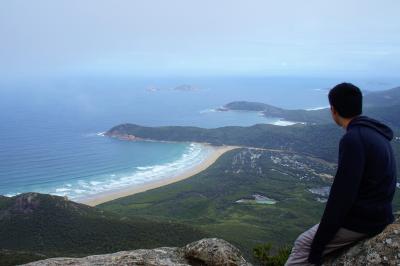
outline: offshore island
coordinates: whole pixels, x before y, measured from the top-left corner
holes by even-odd
[[[224,239],[239,249],[247,261],[255,262],[253,255],[256,248],[271,243],[276,253],[279,247],[292,243],[297,235],[319,220],[328,196],[337,161],[337,146],[343,131],[331,122],[328,111],[323,115],[319,109],[299,113],[307,119],[297,119],[298,114],[281,109],[275,110],[261,103],[242,102],[238,105],[227,105],[225,111],[240,109],[261,112],[268,116],[273,112],[287,120],[308,122],[283,127],[269,124],[257,124],[249,127],[231,126],[216,128],[205,128],[182,126],[149,127],[132,124],[121,124],[110,129],[105,135],[127,141],[144,141],[200,143],[214,148],[205,161],[183,174],[179,173],[157,183],[94,195],[85,202],[96,207],[77,203],[58,196],[35,193],[26,193],[10,197],[0,196],[0,244],[3,249],[0,253],[10,259],[26,257],[25,262],[60,256],[78,257],[128,250],[161,247],[183,247],[175,250],[189,250],[194,245],[208,243],[213,248],[219,241],[214,238]],[[399,219],[378,237],[361,242],[356,253],[350,251],[338,259],[349,259],[350,253],[353,265],[368,265],[371,261],[380,266],[384,260],[398,264]],[[400,88],[368,94],[365,98],[365,114],[383,121],[394,129],[395,138],[392,143],[398,164],[400,164],[400,124],[398,118],[400,107]],[[400,214],[400,195],[397,191],[393,204],[396,217]],[[103,261],[119,259],[128,253],[105,254]],[[142,254],[153,256],[158,249],[149,250]],[[140,253],[132,253],[143,264]],[[211,237],[211,240],[198,240]]]
[[[93,206],[131,195],[168,185],[196,175],[210,167],[224,154],[229,151],[241,148],[277,151],[271,158],[274,163],[278,162],[287,167],[292,165],[304,172],[300,180],[316,176],[330,183],[333,177],[336,159],[334,155],[336,147],[341,135],[341,130],[332,124],[328,109],[298,110],[288,110],[263,103],[240,101],[235,101],[216,109],[221,112],[234,111],[258,112],[267,117],[276,117],[288,121],[302,121],[288,126],[279,126],[268,124],[260,124],[248,127],[232,126],[208,129],[196,127],[179,126],[148,127],[132,124],[121,124],[110,129],[103,135],[123,141],[174,142],[181,142],[196,143],[206,146],[210,152],[201,162],[181,172],[167,176],[162,179],[154,180],[126,187],[102,192],[77,199],[78,202]],[[385,91],[372,93],[368,93],[365,98],[365,113],[386,121],[397,128],[397,118],[390,114],[398,107],[397,103],[399,87]],[[325,186],[309,188],[308,192],[320,196],[315,199],[320,202],[325,202],[329,193],[319,191],[325,191],[329,187]],[[321,160],[317,171],[310,166],[310,162],[298,155],[310,155]],[[287,151],[298,156],[288,156]]]

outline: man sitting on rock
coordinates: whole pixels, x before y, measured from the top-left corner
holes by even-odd
[[[335,176],[321,221],[300,235],[295,242],[289,258],[285,265],[320,265],[324,255],[364,238],[373,236],[383,231],[386,226],[394,221],[392,210],[392,203],[396,186],[396,168],[394,154],[390,142],[393,137],[393,131],[387,126],[373,119],[362,115],[362,94],[359,88],[349,83],[343,83],[334,87],[329,93],[329,99],[332,117],[335,122],[347,131],[340,140],[339,149],[338,168]]]

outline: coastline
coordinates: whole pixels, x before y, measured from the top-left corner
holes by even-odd
[[[213,150],[210,155],[207,156],[207,158],[197,165],[177,175],[169,177],[159,180],[151,181],[143,184],[137,185],[131,187],[103,192],[76,200],[74,201],[81,203],[91,206],[94,206],[123,197],[135,194],[167,185],[186,179],[203,171],[209,167],[221,156],[225,153],[231,150],[236,149],[241,147],[237,146],[214,146],[207,144],[202,143],[202,145],[206,145],[211,146]]]

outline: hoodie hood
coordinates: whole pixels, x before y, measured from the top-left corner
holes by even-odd
[[[355,126],[363,126],[371,128],[375,130],[389,140],[392,140],[394,135],[392,129],[384,124],[374,119],[370,118],[366,116],[359,116],[355,118],[348,124],[347,130]]]

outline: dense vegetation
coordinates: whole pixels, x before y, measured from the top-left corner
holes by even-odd
[[[290,121],[295,121],[316,124],[323,124],[330,123],[331,119],[329,109],[315,110],[288,110],[262,103],[256,102],[237,101],[226,104],[221,110],[227,111],[231,110],[248,111],[254,111],[261,112],[268,117],[278,117]],[[399,87],[388,90],[376,92],[371,92],[365,96],[363,101],[364,107],[364,114],[373,117],[382,121],[393,127],[400,127],[400,120],[397,118],[400,113],[400,87]]]
[[[286,110],[261,103],[251,102],[233,102],[225,106],[226,110],[232,109],[237,110],[264,111],[275,115],[292,113],[296,116],[301,116],[305,119],[287,119],[298,121],[312,121],[316,117],[320,118],[325,117],[330,124],[326,124],[321,122],[314,124],[299,124],[284,127],[265,124],[260,124],[247,127],[231,126],[218,128],[208,129],[193,127],[170,126],[164,127],[145,127],[133,124],[125,124],[117,126],[109,130],[107,134],[110,136],[120,137],[126,135],[133,135],[140,138],[147,139],[171,141],[183,141],[206,142],[215,145],[234,145],[248,147],[253,147],[275,149],[291,151],[306,155],[310,155],[319,158],[332,162],[336,162],[337,158],[337,146],[340,138],[344,131],[335,125],[326,110],[304,111],[306,110]],[[366,95],[364,100],[365,110],[365,114],[386,123],[394,129],[396,138],[400,136],[400,120],[397,118],[400,113],[400,86],[390,90],[370,93]],[[399,158],[399,138],[393,141],[396,150],[397,158]]]
[[[242,146],[285,150],[312,155],[319,158],[331,161],[335,161],[337,156],[337,144],[343,132],[341,129],[334,125],[301,125],[301,124],[285,127],[276,126],[267,124],[259,124],[248,127],[231,126],[211,129],[207,129],[195,127],[169,126],[163,127],[147,127],[131,124],[124,124],[112,128],[107,134],[111,136],[118,136],[128,134],[147,139],[173,141],[183,141],[206,142],[215,145],[235,145]]]
[[[51,256],[80,256],[141,248],[153,248],[159,246],[180,246],[204,237],[219,237],[227,240],[240,248],[251,261],[267,265],[280,265],[285,260],[290,246],[298,234],[319,221],[324,208],[325,194],[315,194],[315,190],[328,187],[335,172],[338,141],[344,132],[333,123],[325,124],[330,119],[326,111],[285,110],[260,103],[240,103],[227,105],[231,109],[261,111],[268,115],[279,116],[290,120],[312,122],[305,125],[301,124],[285,127],[262,124],[246,127],[235,126],[210,129],[191,127],[144,127],[132,124],[125,124],[114,127],[106,134],[116,137],[131,135],[142,138],[155,140],[207,142],[216,145],[234,145],[258,149],[241,148],[226,153],[213,165],[206,170],[188,179],[162,187],[106,203],[94,208],[72,202],[60,197],[31,193],[9,198],[0,195],[0,265],[12,265]],[[372,93],[366,96],[366,113],[393,126],[396,137],[400,137],[398,115],[400,111],[400,87],[381,93]],[[400,139],[396,138],[393,142],[398,165],[400,166]],[[396,193],[394,203],[395,211],[400,210],[400,194]],[[268,200],[258,202],[257,197]]]
[[[316,223],[323,211],[323,203],[316,201],[316,196],[309,192],[308,188],[319,187],[330,184],[308,169],[304,169],[303,165],[313,165],[316,171],[331,174],[335,171],[332,165],[306,157],[287,153],[268,151],[240,149],[228,152],[224,155],[213,165],[205,171],[183,181],[106,203],[97,207],[109,211],[114,211],[128,217],[139,215],[149,218],[160,220],[172,220],[196,226],[209,235],[223,238],[237,246],[246,253],[247,258],[251,258],[252,248],[256,245],[268,241],[277,246],[285,244],[291,244],[295,237],[306,228]],[[262,204],[255,202],[240,203],[236,202],[241,199],[250,198],[255,194],[259,194],[276,200],[277,204]],[[284,164],[290,164],[290,167],[273,162],[272,158],[289,158]]]
[[[183,245],[204,237],[204,233],[185,225],[165,221],[159,222],[137,217],[124,217],[81,204],[75,203],[60,197],[34,193],[27,193],[10,198],[0,197],[0,260],[0,265],[5,265],[11,258],[17,251],[21,253],[18,257],[24,256],[28,258],[37,259],[39,255],[44,256],[83,256],[93,254],[107,253],[125,250],[143,248],[153,248],[161,246],[168,246]]]
[[[253,254],[254,256],[261,265],[266,266],[280,266],[284,265],[287,260],[288,259],[291,252],[291,248],[288,246],[283,247],[278,249],[275,255],[271,254],[272,247],[272,243],[264,243],[266,244],[261,244],[256,246],[253,250]]]
[[[301,124],[285,127],[261,124],[248,127],[225,127],[213,129],[205,129],[193,127],[146,127],[130,124],[121,125],[113,128],[107,134],[111,136],[120,137],[127,135],[133,135],[140,138],[173,141],[190,141],[205,142],[217,145],[232,145],[280,150],[281,156],[288,157],[290,153],[296,158],[293,165],[303,164],[301,168],[291,167],[286,163],[278,167],[271,159],[271,150],[258,157],[255,152],[247,157],[256,156],[256,162],[244,158],[243,151],[233,151],[225,155],[214,165],[205,171],[189,179],[161,188],[142,193],[104,204],[100,207],[107,210],[121,212],[128,216],[138,214],[159,219],[172,219],[197,226],[208,233],[221,237],[235,244],[245,251],[247,258],[251,257],[252,248],[265,242],[271,242],[275,247],[292,244],[297,235],[313,224],[318,222],[325,204],[315,200],[322,197],[310,194],[309,188],[328,186],[331,182],[322,176],[314,176],[310,173],[323,173],[334,174],[334,168],[329,168],[337,159],[337,146],[343,131],[331,122],[325,125],[321,120],[316,124]],[[393,144],[398,164],[400,166],[400,143],[397,117],[400,112],[400,105],[392,105],[392,99],[383,106],[376,106],[373,98],[367,98],[366,114],[378,119],[392,126],[395,131],[395,137]],[[238,102],[227,105],[227,109],[260,111],[267,112],[274,116],[280,112],[288,115],[294,112],[259,103]],[[275,205],[255,204],[239,204],[234,201],[248,196],[257,193],[273,198],[279,202]],[[304,115],[315,114],[319,118],[324,116],[331,121],[330,117],[320,111],[303,111],[295,115]],[[380,105],[388,96],[394,96],[400,89],[396,88],[383,96],[377,101]],[[239,157],[244,160],[241,169],[236,172],[231,169]],[[395,211],[400,210],[400,195],[396,193],[394,203]],[[310,166],[314,171],[304,168],[303,165]],[[273,254],[280,255],[275,248]],[[259,172],[253,169],[256,164]],[[268,258],[272,258],[270,254],[264,255]]]
[[[391,89],[382,91],[370,92],[364,97],[364,105],[365,107],[369,107],[373,106],[376,107],[389,106],[400,105],[400,87],[396,87]]]
[[[337,162],[337,145],[344,131],[335,125],[297,125],[282,127],[265,124],[260,124],[248,127],[242,127],[234,126],[209,129],[194,127],[171,126],[161,127],[147,127],[131,124],[124,124],[115,127],[108,131],[107,135],[117,137],[125,135],[133,135],[141,138],[154,140],[173,141],[205,142],[215,145],[234,145],[247,147],[251,147],[275,149],[290,151],[312,156],[333,162]],[[395,136],[400,136],[399,130],[396,129]]]
[[[309,111],[300,109],[294,110],[288,110],[262,103],[254,102],[237,101],[226,104],[222,110],[252,111],[256,111],[261,112],[267,117],[276,117],[284,119],[290,121],[294,121],[312,123],[318,123],[322,124],[330,122],[330,114],[328,109],[315,110]]]
[[[223,238],[238,246],[245,254],[247,258],[251,259],[253,247],[266,242],[270,242],[276,247],[284,245],[291,245],[297,236],[306,229],[319,221],[324,208],[324,203],[320,201],[324,196],[313,194],[307,189],[324,187],[330,185],[330,180],[319,174],[334,174],[335,167],[331,164],[305,156],[281,152],[240,149],[231,151],[224,155],[213,165],[205,171],[185,180],[166,186],[116,200],[100,205],[99,208],[120,213],[128,217],[139,215],[158,220],[173,220],[196,226],[209,235]],[[248,201],[244,203],[237,203],[241,199],[248,199],[255,194],[259,194],[277,200],[277,204],[264,204]],[[395,202],[395,208],[399,211],[400,197],[397,192]],[[281,158],[280,163],[276,163],[277,158]],[[274,249],[273,254],[278,251]]]
[[[20,251],[12,250],[0,249],[0,265],[5,266],[18,265],[34,261],[46,259],[48,257],[44,255],[32,252]]]

